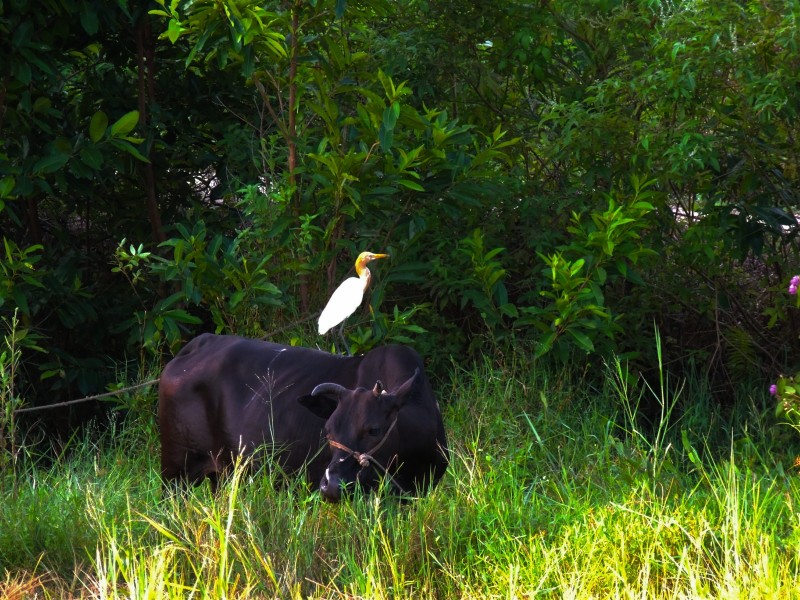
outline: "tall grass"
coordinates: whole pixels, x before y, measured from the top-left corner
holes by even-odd
[[[608,365],[606,381],[595,387],[568,374],[531,370],[527,364],[454,370],[451,384],[440,389],[452,450],[452,466],[432,494],[406,504],[378,493],[335,505],[324,503],[299,480],[280,484],[267,467],[257,472],[240,463],[215,496],[207,486],[163,496],[157,474],[154,428],[128,427],[86,437],[51,465],[31,463],[21,473],[0,475],[0,587],[9,597],[154,598],[800,598],[800,482],[790,445],[776,448],[758,414],[736,420],[683,407],[710,406],[701,380],[650,388],[633,383],[621,363]],[[655,400],[655,423],[646,432],[639,423],[640,400]]]

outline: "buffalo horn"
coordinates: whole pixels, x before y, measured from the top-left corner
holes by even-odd
[[[334,395],[339,396],[345,391],[344,387],[336,383],[329,382],[327,383],[323,383],[316,386],[311,393],[312,396],[325,395]]]

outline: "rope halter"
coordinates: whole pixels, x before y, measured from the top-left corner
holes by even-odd
[[[396,416],[387,430],[384,436],[377,445],[367,452],[361,453],[351,449],[345,445],[332,439],[328,440],[329,445],[345,452],[350,456],[356,459],[362,469],[368,467],[371,462],[377,465],[386,473],[386,470],[373,456],[381,447],[385,442],[396,425],[397,419]],[[347,457],[338,460],[342,463]]]

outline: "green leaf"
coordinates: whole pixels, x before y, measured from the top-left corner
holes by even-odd
[[[31,35],[34,29],[33,22],[30,20],[25,20],[15,26],[11,40],[13,48],[20,48],[28,45],[31,40]]]
[[[594,347],[593,343],[590,338],[583,333],[569,328],[568,332],[580,348],[588,352],[594,352]]]
[[[82,148],[79,154],[81,161],[86,165],[92,169],[97,170],[102,166],[103,160],[103,154],[96,146],[88,146],[83,148]]]
[[[384,152],[388,152],[391,148],[393,144],[393,140],[394,136],[392,129],[388,129],[382,124],[379,130],[379,134],[378,135],[381,147]]]
[[[232,309],[239,305],[245,297],[246,292],[243,290],[239,290],[230,295],[229,302],[229,307]]]
[[[400,106],[399,102],[395,101],[388,107],[384,111],[382,119],[383,126],[388,130],[393,130],[395,127],[398,118],[400,114]]]
[[[581,258],[577,260],[570,266],[569,273],[571,277],[577,276],[580,272],[585,264],[585,260]]]
[[[81,10],[80,21],[84,29],[89,35],[93,35],[97,33],[99,26],[97,14],[91,5],[87,4],[84,4]]]
[[[201,319],[193,315],[182,309],[172,309],[163,313],[164,317],[179,322],[191,324],[198,324],[203,323]]]
[[[64,377],[65,373],[63,369],[59,368],[57,369],[52,369],[46,370],[40,374],[40,381],[44,381],[52,377]]]
[[[15,287],[12,291],[12,297],[17,307],[21,310],[23,315],[30,316],[30,310],[28,304],[26,295],[20,289]]]
[[[0,198],[4,198],[9,197],[15,186],[15,181],[14,177],[8,177],[0,178]]]
[[[166,34],[171,43],[175,43],[178,39],[181,33],[181,25],[179,21],[173,18],[174,19],[170,19],[168,27]]]
[[[421,185],[411,180],[406,179],[402,179],[397,181],[398,184],[409,189],[420,192],[424,192],[425,190]]]
[[[33,168],[33,172],[37,174],[43,174],[52,173],[58,171],[66,164],[70,157],[69,154],[66,154],[56,151],[38,160]]]
[[[687,430],[683,429],[681,431],[681,438],[684,450],[689,459],[693,465],[699,469],[701,469],[702,465],[699,457],[696,451],[691,444],[688,438]]]
[[[150,162],[148,158],[141,154],[133,145],[128,142],[124,140],[116,139],[110,140],[114,146],[120,149],[133,156],[139,160],[146,163]]]
[[[427,333],[427,330],[421,326],[412,324],[407,324],[403,326],[403,330],[409,331],[413,333],[422,334]]]
[[[513,318],[519,318],[519,312],[517,308],[514,304],[508,303],[500,305],[499,309],[500,313],[506,316]]]
[[[51,99],[45,96],[40,96],[42,97],[37,98],[33,105],[33,111],[39,113],[47,113],[52,107],[52,103]]]
[[[102,111],[97,111],[92,117],[89,128],[90,139],[96,143],[100,141],[105,134],[108,124],[108,116]]]
[[[113,137],[121,137],[125,136],[133,130],[137,124],[139,119],[139,110],[134,110],[125,114],[112,125],[111,126],[110,135]]]
[[[537,345],[535,352],[535,357],[540,357],[548,353],[552,348],[555,341],[558,336],[558,331],[552,331],[543,338],[540,341]]]
[[[12,62],[12,76],[22,84],[27,86],[30,82],[32,77],[32,72],[29,64],[27,61],[18,59]]]

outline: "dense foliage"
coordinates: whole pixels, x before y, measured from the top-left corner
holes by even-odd
[[[798,143],[798,6],[795,2],[558,0],[546,2],[311,1],[179,0],[3,0],[0,5],[0,224],[2,228],[0,311],[7,324],[17,314],[16,343],[23,355],[16,386],[21,395],[39,403],[97,392],[204,330],[312,341],[313,317],[361,250],[389,251],[392,261],[376,266],[369,306],[352,319],[349,331],[354,351],[389,340],[411,342],[439,366],[454,356],[503,355],[512,350],[561,360],[618,354],[645,372],[654,365],[654,331],[661,331],[668,368],[694,367],[709,375],[720,400],[744,377],[774,379],[796,353],[800,322],[784,291],[797,265]]]

